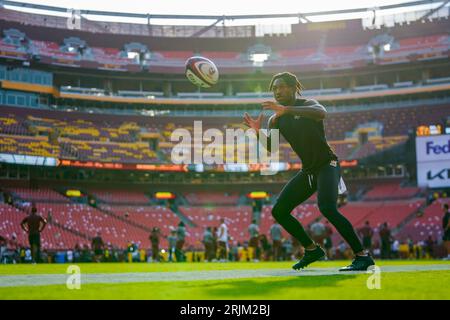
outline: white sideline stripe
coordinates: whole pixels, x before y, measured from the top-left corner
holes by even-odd
[[[305,276],[323,276],[363,274],[367,272],[339,272],[337,268],[310,268],[300,271],[279,268],[275,269],[237,270],[190,271],[164,272],[126,273],[108,273],[86,274],[80,273],[81,284],[108,283],[159,282],[190,281],[203,280],[220,280],[250,278],[300,277]],[[12,275],[0,276],[0,287],[38,286],[57,285],[65,285],[68,278],[69,274],[34,274],[32,275]],[[380,269],[381,273],[388,272],[438,271],[445,270],[450,271],[450,263],[448,264],[426,265],[381,266]]]

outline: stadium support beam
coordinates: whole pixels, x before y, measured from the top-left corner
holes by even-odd
[[[304,14],[298,13],[299,22],[301,22],[301,19],[305,20],[306,22],[311,23],[312,21],[307,18]]]
[[[439,6],[433,9],[432,9],[424,15],[422,17],[421,16],[419,20],[422,20],[430,16],[445,6],[450,2],[450,0],[447,0],[445,1]]]
[[[212,24],[201,29],[190,36],[191,37],[198,37],[206,32],[212,28],[220,22],[225,20],[223,16],[222,18],[218,19],[213,23]]]

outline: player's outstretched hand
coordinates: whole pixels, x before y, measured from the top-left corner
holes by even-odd
[[[246,112],[244,115],[244,123],[252,129],[253,129],[258,132],[261,128],[262,118],[263,120],[263,115],[261,112],[259,115],[256,119],[251,118],[251,116]]]

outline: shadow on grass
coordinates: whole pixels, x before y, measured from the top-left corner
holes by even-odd
[[[281,299],[290,299],[288,293],[291,290],[296,290],[316,288],[326,288],[337,287],[339,282],[350,279],[354,279],[357,275],[327,275],[325,276],[303,276],[293,277],[289,279],[275,280],[272,278],[265,279],[261,278],[252,280],[240,280],[229,282],[217,282],[209,284],[202,284],[201,287],[212,299],[217,298],[219,299],[224,298],[241,298],[258,296],[260,297],[270,293],[271,299],[278,299],[277,296]],[[185,290],[196,285],[195,284],[191,284],[183,286]]]

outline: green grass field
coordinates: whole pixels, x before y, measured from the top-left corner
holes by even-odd
[[[0,299],[171,299],[185,299],[189,300],[202,299],[222,299],[226,300],[247,299],[442,299],[450,299],[450,261],[376,261],[381,269],[381,289],[368,289],[366,283],[370,274],[362,273],[354,274],[306,275],[299,276],[294,271],[292,275],[286,276],[207,280],[180,280],[163,282],[85,283],[81,282],[81,290],[68,290],[65,284],[32,286],[2,286],[2,279],[9,276],[38,275],[66,275],[67,264],[37,265],[0,265]],[[94,275],[103,274],[107,277],[113,277],[117,274],[127,274],[163,272],[170,278],[170,272],[229,270],[243,271],[276,269],[291,269],[292,262],[261,262],[259,263],[200,263],[118,264],[78,264],[81,270],[81,275]],[[445,270],[421,271],[383,272],[383,267],[396,266],[400,267],[416,265],[423,267],[438,265]],[[317,271],[323,268],[337,268],[346,265],[348,261],[317,262],[310,267]]]

